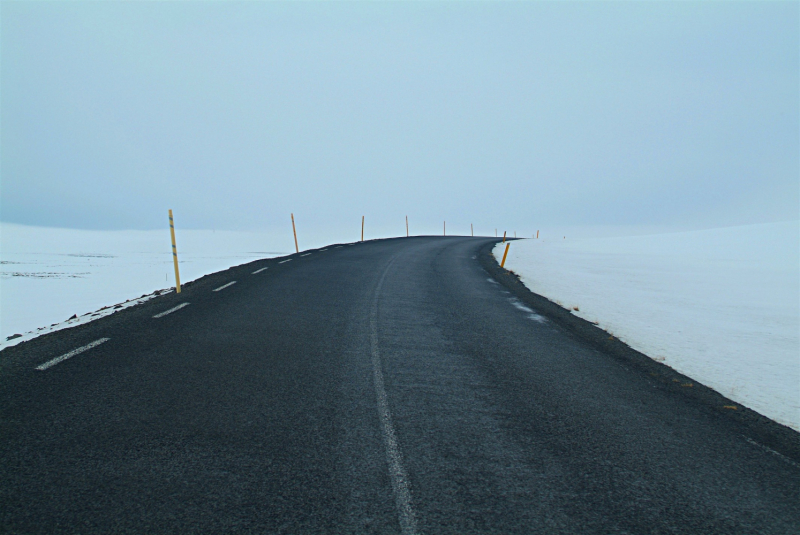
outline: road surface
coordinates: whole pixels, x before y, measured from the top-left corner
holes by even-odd
[[[340,245],[235,267],[188,284],[180,295],[172,293],[79,327],[58,332],[0,351],[0,532],[24,533],[800,533],[800,466],[796,457],[765,445],[754,430],[693,396],[589,342],[541,310],[534,310],[485,267],[493,238],[419,237]]]

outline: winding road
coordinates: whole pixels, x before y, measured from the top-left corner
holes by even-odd
[[[638,533],[800,533],[800,458],[766,445],[752,428],[582,338],[549,313],[532,306],[488,267],[494,238],[418,237],[336,245],[235,267],[188,284],[181,294],[170,293],[93,322],[47,335],[0,352],[0,533]]]

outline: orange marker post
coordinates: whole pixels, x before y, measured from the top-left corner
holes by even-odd
[[[171,208],[169,211],[169,219],[171,236],[172,246],[172,252],[173,256],[174,266],[176,285],[176,293],[180,293],[181,291],[178,261],[175,236],[173,216]]]
[[[506,246],[503,257],[501,263],[501,268],[503,268],[505,263],[509,248],[510,244],[509,242]]]
[[[295,222],[293,217],[293,213],[292,212],[291,216],[293,231],[295,244],[296,248],[296,252],[299,253],[299,249],[297,239],[296,233]]]
[[[505,243],[506,239],[506,231],[504,231],[503,240],[502,239],[503,243]]]
[[[537,230],[536,237],[537,240],[539,237],[539,230]]]
[[[364,239],[364,216],[362,216],[362,220],[361,235],[361,240],[363,243]]]

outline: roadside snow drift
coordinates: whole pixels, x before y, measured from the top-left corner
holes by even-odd
[[[175,287],[169,230],[155,231],[98,231],[34,227],[2,223],[0,227],[2,246],[0,250],[0,349],[54,330],[71,327],[133,305],[154,296],[154,292]],[[208,274],[257,259],[289,253],[275,249],[276,236],[262,233],[200,230],[176,230],[181,280],[185,283]],[[15,333],[24,335],[9,340]]]
[[[635,349],[678,370],[730,398],[796,430],[800,430],[800,226],[798,221],[667,234],[571,241],[560,236],[512,242],[505,267],[517,273],[530,290],[572,310],[575,315],[595,323]],[[493,251],[499,262],[504,246],[500,244]]]

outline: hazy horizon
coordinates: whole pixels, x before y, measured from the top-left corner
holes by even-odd
[[[75,229],[161,229],[171,207],[180,229],[267,230],[290,227],[290,212],[304,228],[344,229],[356,239],[362,214],[374,232],[403,231],[406,214],[418,232],[435,234],[445,220],[454,233],[467,234],[470,227],[534,233],[537,228],[592,227],[712,228],[800,219],[800,6],[796,2],[694,3],[631,2],[627,3],[331,3],[183,2],[177,3],[1,2],[0,13],[0,222]]]

